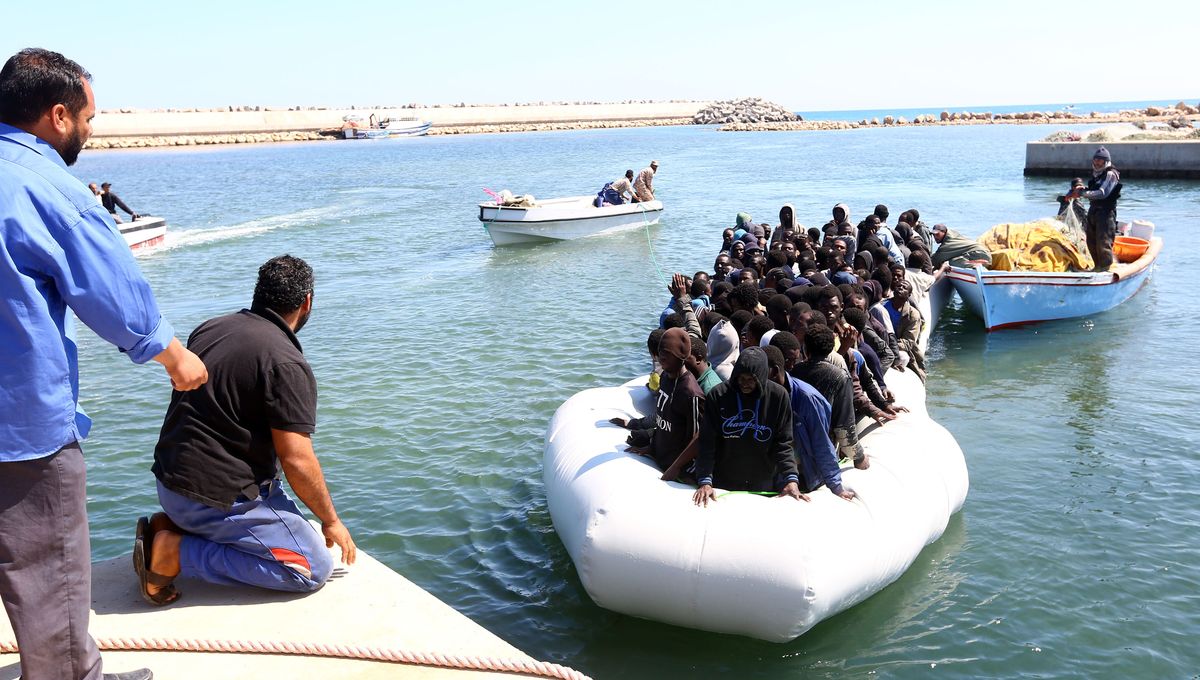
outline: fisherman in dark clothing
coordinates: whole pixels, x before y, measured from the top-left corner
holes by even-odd
[[[716,500],[714,485],[727,490],[758,491],[779,490],[780,494],[807,501],[809,497],[799,491],[797,470],[793,454],[793,422],[789,391],[770,380],[766,354],[761,348],[751,347],[742,351],[733,369],[730,381],[713,389],[706,398],[695,471],[699,486],[693,497],[695,504],[707,506],[710,500]]]
[[[1122,187],[1119,172],[1112,166],[1110,154],[1106,148],[1100,147],[1093,156],[1092,163],[1093,172],[1086,185],[1086,189],[1080,188],[1073,190],[1072,195],[1087,198],[1090,202],[1085,227],[1087,246],[1095,264],[1095,271],[1107,271],[1113,262],[1112,248],[1116,232],[1116,206]]]
[[[111,183],[106,182],[101,184],[101,192],[100,196],[102,204],[112,217],[117,224],[122,224],[122,220],[117,212],[118,207],[130,215],[133,221],[139,220],[139,215],[133,212],[116,194],[111,191]]]
[[[803,341],[807,357],[805,361],[795,366],[791,372],[793,376],[811,385],[827,399],[831,406],[831,434],[839,456],[853,461],[857,469],[868,469],[869,462],[858,440],[857,427],[853,402],[853,382],[848,372],[824,359],[833,351],[835,344],[833,331],[825,325],[813,325],[808,328]]]

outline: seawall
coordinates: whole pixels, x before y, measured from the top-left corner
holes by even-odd
[[[1200,140],[1141,140],[1137,141],[1075,142],[1053,142],[1035,141],[1026,143],[1026,161],[1024,171],[1025,176],[1057,176],[1070,177],[1087,175],[1091,167],[1091,157],[1097,147],[1103,145],[1110,151],[1115,166],[1121,171],[1122,177],[1173,178],[1200,179]]]

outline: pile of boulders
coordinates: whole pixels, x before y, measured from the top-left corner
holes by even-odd
[[[693,123],[702,125],[740,123],[791,122],[803,120],[799,116],[782,106],[759,98],[747,98],[739,100],[718,101],[698,111],[693,118]]]

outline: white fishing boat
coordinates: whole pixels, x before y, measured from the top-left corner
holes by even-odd
[[[528,206],[514,206],[500,205],[495,201],[480,203],[478,219],[482,222],[494,244],[498,246],[517,244],[569,240],[658,224],[663,208],[662,202],[657,200],[641,203],[629,203],[618,205],[607,205],[598,208],[593,205],[596,195],[588,195],[542,200]]]
[[[371,114],[364,125],[361,116],[344,116],[343,136],[347,139],[379,139],[397,137],[412,137],[425,135],[431,126],[431,122],[418,119],[414,117],[406,118],[388,118],[378,119],[375,114]]]
[[[120,232],[125,239],[131,250],[136,251],[147,249],[164,243],[167,227],[166,218],[151,216],[141,216],[136,221],[117,225]]]

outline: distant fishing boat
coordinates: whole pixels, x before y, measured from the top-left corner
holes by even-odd
[[[478,217],[496,246],[574,239],[604,234],[657,224],[663,210],[663,203],[657,200],[646,202],[594,207],[595,194],[587,196],[577,196],[537,201],[534,205],[518,206],[499,205],[497,201],[480,203]]]
[[[1144,253],[1131,262],[1116,264],[1107,272],[1070,272],[994,271],[981,268],[951,267],[947,275],[968,309],[983,320],[986,329],[992,330],[1042,321],[1082,317],[1100,313],[1115,307],[1133,296],[1146,281],[1162,248],[1162,238],[1150,238]]]
[[[136,251],[150,248],[161,244],[165,239],[167,226],[165,218],[152,216],[140,216],[138,220],[117,225],[121,234],[125,239],[131,250]]]
[[[365,126],[362,123],[362,116],[350,115],[343,117],[344,125],[342,129],[344,138],[349,139],[379,139],[397,137],[412,137],[425,135],[431,126],[431,122],[418,119],[414,117],[393,119],[389,118],[378,119],[375,114],[370,114]]]

